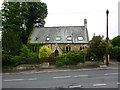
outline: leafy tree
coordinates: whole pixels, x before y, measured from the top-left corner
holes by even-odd
[[[114,48],[113,46],[111,53],[111,57],[112,59],[116,59],[116,60],[120,61],[120,47],[119,46],[115,46]]]
[[[9,31],[9,32],[4,31],[2,34],[3,35],[2,39],[3,53],[4,54],[10,54],[14,56],[15,55],[19,55],[20,54],[20,50],[21,46],[22,43],[20,39],[13,31]]]
[[[3,34],[2,36],[3,46],[4,51],[7,50],[6,52],[12,52],[16,53],[16,55],[19,54],[15,52],[20,51],[20,46],[21,48],[22,46],[22,42],[23,44],[27,44],[27,40],[30,33],[33,29],[33,26],[34,28],[35,24],[39,24],[36,26],[41,27],[39,26],[44,26],[45,22],[44,20],[47,15],[47,7],[45,3],[39,2],[21,2],[23,3],[15,2],[5,2],[3,5],[2,14],[2,18]],[[15,48],[17,47],[17,44],[18,46],[19,48]],[[18,45],[19,44],[17,43],[21,43],[21,44]],[[11,53],[12,54],[14,55],[15,54]],[[15,47],[14,49],[12,48]]]
[[[87,52],[89,53],[87,54],[91,54],[93,58],[94,59],[99,60],[103,60],[103,56],[108,52],[110,51],[107,51],[108,46],[109,46],[106,41],[103,40],[103,37],[99,36],[94,36],[90,42],[89,43],[89,47]],[[91,56],[90,55],[90,57],[91,57]]]
[[[43,27],[45,23],[44,19],[47,17],[47,5],[45,3],[39,2],[23,2],[21,5],[22,9],[20,10],[23,12],[21,12],[24,17],[24,19],[23,23],[24,27],[23,28],[25,29],[22,35],[22,39],[24,43],[27,43],[27,40],[30,33],[33,29],[33,27]]]
[[[113,47],[111,51],[110,56],[111,59],[115,59],[119,61],[120,61],[120,35],[112,39],[111,44],[112,42]]]
[[[114,38],[113,37],[111,44],[112,42],[113,47],[116,46],[120,46],[120,35],[118,36]]]
[[[16,57],[11,59],[14,61],[16,59],[20,59],[15,55],[19,55],[20,53],[20,49],[22,48],[22,44],[26,44],[27,46],[27,40],[29,36],[29,35],[33,29],[34,26],[41,27],[43,27],[45,23],[44,19],[46,18],[47,14],[47,5],[45,3],[39,2],[5,2],[4,4],[3,2],[2,17],[2,27],[3,25],[2,34],[2,38],[3,44],[2,42],[3,50],[3,55],[4,53],[3,57],[5,61],[7,57],[9,59],[14,56],[16,56]]]
[[[52,50],[49,48],[44,46],[40,48],[42,49],[39,50],[39,58],[44,58],[48,57],[52,54]]]
[[[13,31],[21,38],[23,43],[26,44],[27,44],[27,40],[30,33],[33,29],[34,26],[41,27],[41,26],[43,27],[45,23],[44,19],[46,18],[47,14],[47,5],[45,3],[39,2],[21,2],[23,3],[15,2],[7,2],[3,4],[2,15],[3,19],[2,20],[3,23],[2,23],[4,27],[3,30],[4,31],[8,31],[12,30]]]

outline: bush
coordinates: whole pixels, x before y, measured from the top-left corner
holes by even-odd
[[[21,56],[15,56],[11,58],[11,60],[13,64],[13,66],[16,66],[21,64]]]
[[[6,66],[8,66],[12,64],[11,57],[12,59],[12,55],[7,54],[3,54],[2,57],[2,63],[3,67]]]
[[[40,48],[42,49],[39,50],[39,58],[44,58],[48,57],[52,54],[52,50],[49,48],[44,46]]]
[[[84,53],[81,51],[71,51],[69,52],[56,57],[56,66],[60,66],[69,65],[77,65],[79,63],[84,63]]]
[[[29,48],[25,45],[23,45],[23,48],[21,50],[20,58],[22,62],[20,63],[25,64],[37,63],[38,62],[38,58],[36,53],[31,52]]]
[[[113,46],[110,56],[112,59],[116,59],[116,60],[120,61],[120,47],[118,46],[114,47]]]

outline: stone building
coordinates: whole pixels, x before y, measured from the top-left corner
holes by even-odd
[[[87,28],[87,21],[88,20],[84,19],[84,26],[66,26],[54,27],[50,27],[34,28],[34,29],[30,37],[30,39],[29,43],[36,45],[34,44],[43,44],[43,45],[48,47],[48,48],[52,49],[53,52],[56,57],[57,55],[62,54],[62,51],[63,49],[67,51],[67,52],[71,50],[79,50],[84,49],[88,47],[88,42],[89,40]],[[33,47],[34,51],[36,51],[36,47],[34,46]]]

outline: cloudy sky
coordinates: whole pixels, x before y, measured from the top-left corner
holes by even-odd
[[[87,19],[88,27],[88,31],[90,39],[92,38],[94,33],[96,34],[94,35],[104,35],[106,38],[106,11],[108,8],[109,12],[109,38],[111,39],[116,36],[118,35],[118,3],[120,0],[41,0],[41,1],[46,3],[48,8],[48,15],[46,19],[45,18],[46,22],[45,26],[47,27],[58,26],[82,26],[84,25],[84,21],[85,17]],[[4,0],[0,0],[0,5],[3,1]]]
[[[84,18],[86,18],[88,23],[88,31],[90,39],[92,38],[94,33],[96,34],[94,35],[104,35],[106,38],[106,11],[108,8],[109,12],[109,38],[111,39],[116,36],[118,35],[118,3],[120,0],[41,0],[46,3],[48,7],[48,15],[46,19],[46,25],[44,25],[48,27],[55,26],[80,26],[84,25]]]

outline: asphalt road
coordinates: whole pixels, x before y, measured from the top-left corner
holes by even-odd
[[[118,86],[120,83],[118,83],[118,76],[119,74],[117,69],[112,69],[114,70],[109,69],[111,70],[94,70],[78,71],[61,72],[47,73],[26,74],[22,74],[16,75],[18,74],[10,75],[4,75],[2,79],[2,84],[3,88],[118,88]]]

